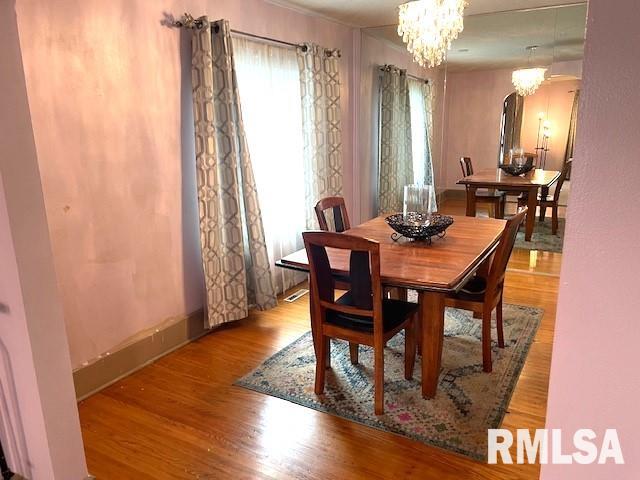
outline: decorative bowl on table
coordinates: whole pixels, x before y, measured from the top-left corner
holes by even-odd
[[[419,240],[426,240],[430,245],[432,237],[436,236],[440,238],[444,237],[447,228],[452,225],[454,221],[452,217],[435,213],[429,214],[414,212],[410,212],[405,215],[401,213],[394,214],[389,216],[385,219],[389,226],[396,231],[390,236],[395,242],[402,236],[412,239]]]
[[[500,165],[500,169],[501,169],[506,173],[513,176],[519,176],[523,174],[527,173],[534,168],[532,158],[531,161],[526,161],[526,163],[516,163],[504,164]]]

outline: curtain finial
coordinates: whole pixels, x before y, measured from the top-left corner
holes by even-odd
[[[204,24],[203,17],[198,18],[194,18],[189,12],[185,12],[179,21],[178,19],[172,24],[176,27],[182,28],[197,29],[202,28]]]

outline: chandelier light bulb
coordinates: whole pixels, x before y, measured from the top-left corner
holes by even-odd
[[[414,59],[420,66],[432,68],[441,64],[444,60],[447,52],[450,48],[452,43],[463,29],[463,11],[466,5],[465,0],[417,0],[399,5],[399,14],[398,33],[406,44],[408,51],[412,54]]]
[[[512,82],[518,95],[525,96],[533,94],[540,86],[545,79],[546,68],[529,68],[525,69],[515,70],[512,74]]]

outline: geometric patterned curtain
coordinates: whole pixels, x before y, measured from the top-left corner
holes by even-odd
[[[207,299],[207,318],[209,327],[247,317],[250,305],[263,310],[276,306],[277,302],[272,282],[256,188],[244,131],[241,113],[229,26],[225,20],[209,23],[207,17],[201,17],[202,28],[195,28],[192,39],[192,81],[195,129],[196,167],[200,224],[200,235]]]
[[[405,70],[401,70],[394,66],[388,65],[383,67],[380,100],[379,171],[378,193],[379,197],[378,210],[379,214],[401,212],[403,205],[403,187],[414,183],[413,172],[410,103],[407,76]]]
[[[298,61],[300,72],[301,97],[302,103],[303,156],[305,180],[305,201],[307,229],[318,229],[314,206],[322,197],[342,195],[342,152],[340,94],[339,52],[321,47],[314,44],[307,43],[297,49]]]

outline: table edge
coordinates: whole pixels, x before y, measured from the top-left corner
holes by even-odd
[[[500,239],[500,234],[494,241],[483,253],[473,267],[468,268],[452,282],[448,284],[435,284],[427,285],[417,282],[410,282],[397,279],[382,277],[382,284],[386,286],[408,288],[423,291],[427,291],[449,293],[457,292],[475,273],[482,263],[488,259],[493,254],[499,243]],[[307,273],[309,273],[309,267],[298,263],[287,262],[280,259],[275,262],[276,267]],[[334,270],[338,273],[348,273],[338,270]]]
[[[556,171],[556,175],[547,183],[543,184],[507,184],[503,182],[495,181],[466,181],[464,177],[456,182],[456,184],[460,185],[480,187],[479,188],[493,187],[505,189],[509,188],[518,189],[524,189],[548,187],[552,186],[559,178],[562,172]]]

